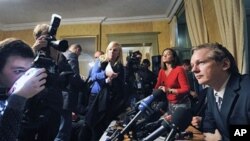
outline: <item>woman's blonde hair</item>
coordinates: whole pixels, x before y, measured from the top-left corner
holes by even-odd
[[[105,62],[109,61],[108,58],[108,52],[110,48],[114,47],[114,46],[118,48],[119,54],[115,62],[115,64],[118,63],[124,64],[123,63],[122,48],[120,44],[119,43],[115,41],[111,41],[107,47],[106,50],[105,54],[101,55],[99,58],[101,62]]]

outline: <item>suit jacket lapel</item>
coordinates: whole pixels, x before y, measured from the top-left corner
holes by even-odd
[[[233,105],[234,107],[234,102],[238,96],[237,89],[238,91],[240,82],[239,77],[234,76],[230,76],[232,77],[230,78],[226,87],[225,92],[223,98],[223,100],[221,108],[221,111],[227,118],[229,113],[232,108]]]
[[[210,103],[212,105],[213,109],[212,108],[214,117],[216,123],[219,128],[220,126],[220,129],[223,128],[223,121],[221,117],[220,113],[218,109],[216,101],[215,102],[214,92],[212,88],[211,87],[208,91],[207,95],[211,98],[208,98],[211,100]]]
[[[237,91],[239,88],[240,80],[238,75],[238,77],[233,75],[231,75],[231,76],[226,87],[221,108],[221,117],[223,121],[223,123],[226,125],[223,127],[228,127],[229,125],[227,124],[231,113],[233,109],[234,104],[238,97],[238,95]]]

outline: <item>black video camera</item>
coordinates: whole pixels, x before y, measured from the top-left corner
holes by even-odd
[[[130,51],[129,54],[126,59],[127,59],[127,65],[131,71],[138,71],[136,70],[140,69],[140,64],[141,58],[138,58],[137,55],[141,55],[142,54],[138,51],[133,52],[131,51]]]

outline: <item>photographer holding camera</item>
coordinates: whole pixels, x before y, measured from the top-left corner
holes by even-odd
[[[151,64],[149,60],[150,59],[143,59],[139,70],[139,76],[143,77],[142,78],[143,90],[144,97],[146,97],[150,95],[151,93],[152,95],[153,90],[157,80],[157,77],[149,68]]]
[[[132,107],[134,106],[134,104],[142,98],[141,94],[142,86],[142,79],[139,75],[138,72],[140,68],[140,64],[142,57],[142,55],[140,51],[131,52],[130,50],[129,54],[126,59],[127,61],[127,63],[125,67],[125,74],[126,84],[128,87],[129,88],[127,93],[131,94],[130,95],[130,99],[129,101]]]
[[[19,141],[28,141],[41,140],[52,141],[57,135],[60,123],[60,117],[63,103],[63,99],[61,90],[57,87],[50,87],[46,86],[45,91],[43,91],[38,95],[27,101],[24,112],[24,117],[22,121],[21,128],[19,135]],[[33,34],[36,40],[35,44],[32,47],[36,54],[38,55],[40,50],[43,48],[50,48],[50,55],[53,60],[57,60],[57,57],[60,53],[52,47],[47,46],[48,42],[46,39],[49,35],[48,33],[49,25],[45,24],[40,24],[35,27]],[[46,84],[48,86],[49,79]]]
[[[8,38],[0,42],[0,103],[0,141],[12,141],[16,140],[19,130],[21,120],[23,115],[23,111],[26,101],[30,98],[37,94],[45,88],[44,84],[46,83],[46,79],[47,75],[44,68],[30,68],[33,60],[34,56],[33,52],[29,45],[28,45],[21,40],[13,38]]]
[[[62,112],[62,108],[64,108],[65,101],[67,101],[65,97],[70,97],[70,94],[76,93],[79,89],[81,80],[80,76],[75,74],[72,70],[65,57],[60,51],[66,51],[68,47],[67,45],[67,41],[55,41],[55,37],[56,31],[59,25],[58,21],[54,20],[50,25],[44,24],[40,24],[35,27],[33,35],[36,40],[32,48],[35,52],[37,56],[34,63],[33,67],[42,67],[46,68],[48,75],[46,86],[45,90],[38,95],[28,101],[25,108],[24,117],[22,121],[21,128],[19,136],[19,141],[32,141],[36,140],[43,141],[54,141],[59,129],[61,118]]]
[[[148,69],[150,65],[150,61],[146,59],[143,60],[142,65],[141,63],[142,55],[140,51],[133,51],[135,52],[130,52],[129,56],[127,56],[127,63],[125,71],[126,77],[126,84],[128,85],[129,89],[129,93],[131,94],[130,99],[130,103],[133,109],[133,105],[140,100],[146,97],[151,93],[156,82],[156,76],[152,74],[150,70]]]

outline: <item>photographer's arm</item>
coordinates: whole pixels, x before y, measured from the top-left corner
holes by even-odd
[[[37,54],[39,53],[37,52],[41,52],[41,49],[44,48],[49,48],[45,50],[49,50],[47,51],[42,50],[44,51],[42,51],[44,55],[45,53],[47,57],[51,57],[54,61],[57,61],[58,57],[58,56],[60,53],[60,52],[52,47],[48,46],[48,41],[46,35],[41,35],[43,36],[38,37],[32,47],[34,53]]]
[[[48,43],[46,39],[46,37],[47,36],[43,35],[38,38],[36,40],[32,47],[32,48],[35,53],[41,49],[41,48],[46,47]]]

